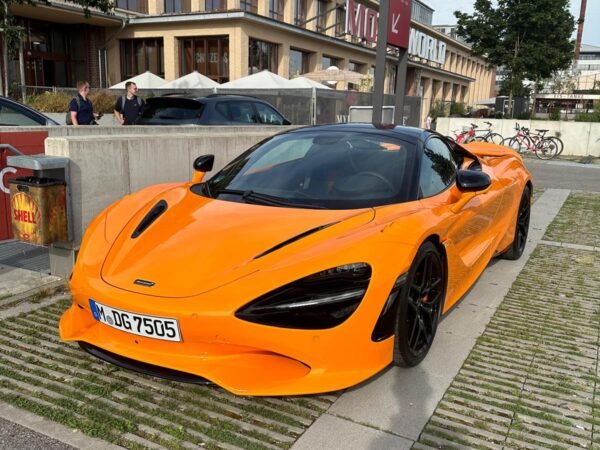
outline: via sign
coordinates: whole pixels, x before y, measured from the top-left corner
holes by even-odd
[[[446,53],[446,44],[422,32],[410,27],[410,3],[406,0],[392,0],[390,4],[390,11],[388,23],[388,34],[387,39],[389,44],[403,48],[408,48],[408,54],[444,65]],[[372,43],[377,43],[378,27],[378,12],[352,0],[347,0],[346,9],[346,33]],[[404,8],[408,8],[407,12],[403,13]]]

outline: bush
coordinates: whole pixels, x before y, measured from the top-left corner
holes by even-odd
[[[438,117],[447,117],[447,110],[446,106],[444,102],[440,100],[436,100],[432,106],[430,110],[430,114],[432,118],[432,119],[436,120]]]
[[[450,105],[450,115],[453,116],[463,116],[467,115],[466,107],[464,103],[454,102],[453,101]]]
[[[497,119],[503,119],[504,115],[502,112],[499,111],[494,113],[494,118]]]
[[[62,92],[47,92],[40,95],[32,96],[28,98],[28,104],[33,108],[41,112],[50,113],[66,113],[70,102],[74,95]],[[105,91],[101,91],[93,94],[89,97],[94,107],[94,112],[112,113],[118,96]]]
[[[559,121],[561,119],[560,114],[560,109],[558,108],[554,108],[550,110],[549,116],[549,120]]]
[[[527,111],[526,112],[522,112],[517,115],[516,118],[518,120],[529,120],[531,117],[531,112]]]

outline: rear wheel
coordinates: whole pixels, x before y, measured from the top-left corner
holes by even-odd
[[[557,151],[555,157],[560,155],[562,152],[564,148],[564,144],[560,138],[553,136],[546,138],[550,140],[556,145]]]
[[[555,142],[549,139],[545,138],[537,143],[535,153],[538,158],[544,160],[548,160],[553,158],[558,154],[558,149]]]
[[[520,153],[527,151],[531,146],[531,140],[526,136],[521,136],[521,137],[517,139],[516,137],[511,138],[511,139],[508,146],[512,149]]]
[[[508,260],[516,260],[520,258],[524,251],[526,244],[528,233],[530,219],[531,201],[531,191],[529,186],[526,186],[522,194],[517,215],[514,240],[509,249],[502,254],[501,257]]]
[[[503,142],[504,138],[498,133],[491,133],[488,137],[487,135],[486,141],[489,142],[500,145]]]
[[[431,347],[437,328],[445,294],[445,269],[441,254],[432,242],[425,242],[419,249],[408,273],[406,283],[402,290],[395,327],[394,358],[394,363],[399,366],[410,367],[419,364],[425,357]]]

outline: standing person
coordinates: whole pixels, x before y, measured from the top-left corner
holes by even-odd
[[[141,114],[145,102],[139,97],[137,95],[138,88],[135,82],[129,81],[125,83],[126,91],[126,95],[118,98],[114,108],[114,113],[117,120],[121,125],[133,125],[137,119]]]
[[[432,129],[432,118],[431,113],[428,113],[426,120],[426,129]]]
[[[90,84],[86,81],[79,81],[77,84],[78,94],[71,101],[69,105],[69,113],[66,120],[67,124],[78,125],[93,125],[97,124],[95,118],[92,102],[88,98],[90,90]]]

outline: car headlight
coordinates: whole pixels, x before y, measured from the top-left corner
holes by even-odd
[[[261,324],[285,328],[306,329],[325,329],[335,327],[348,319],[357,308],[365,294],[368,287],[371,275],[371,267],[364,263],[355,263],[335,267],[303,278],[274,290],[260,297],[241,308],[235,313],[236,317],[243,320]]]

